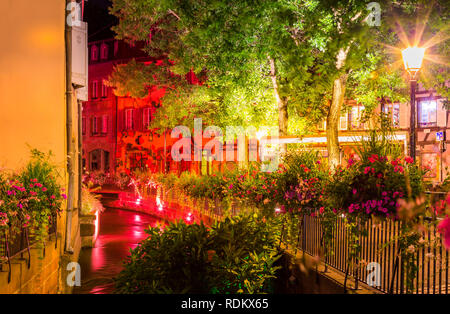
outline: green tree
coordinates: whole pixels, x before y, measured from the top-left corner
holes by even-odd
[[[443,1],[428,2],[416,0],[404,1],[379,1],[381,12],[381,26],[369,25],[367,4],[372,1],[350,0],[281,0],[277,1],[227,0],[202,1],[196,0],[135,0],[131,1],[114,0],[111,12],[120,19],[120,24],[114,28],[120,38],[133,41],[144,40],[148,42],[146,49],[151,56],[163,56],[174,61],[169,73],[183,74],[190,70],[199,73],[205,84],[192,86],[174,84],[172,92],[167,93],[165,110],[171,110],[175,117],[186,117],[184,109],[194,106],[201,108],[199,115],[213,112],[214,122],[219,125],[228,123],[257,124],[274,117],[278,113],[278,129],[281,136],[288,134],[288,117],[304,117],[313,123],[327,117],[327,143],[330,164],[333,169],[339,161],[338,122],[345,99],[352,98],[362,103],[369,112],[382,101],[404,101],[408,91],[402,76],[405,71],[398,67],[391,67],[399,57],[388,46],[398,47],[402,38],[397,22],[404,23],[405,30],[414,29],[417,16],[430,15],[424,33],[431,36],[442,31],[448,16],[448,8]],[[155,82],[153,78],[158,77],[162,67],[154,67],[147,72],[140,69],[134,79],[142,90]],[[442,86],[449,73],[441,71],[438,76],[431,75],[428,86]],[[442,40],[439,53],[445,53],[447,48]],[[159,83],[169,84],[163,80]]]

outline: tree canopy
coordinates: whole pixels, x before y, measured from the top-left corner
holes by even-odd
[[[407,38],[418,38],[420,44],[434,44],[428,50],[439,57],[434,57],[435,63],[425,62],[421,80],[427,87],[437,89],[443,96],[448,96],[448,88],[444,85],[449,76],[446,58],[448,51],[448,4],[444,1],[379,1],[381,17],[379,26],[368,23],[369,16],[368,4],[372,1],[350,0],[225,0],[202,1],[198,0],[114,0],[111,11],[121,22],[114,28],[118,38],[133,41],[147,41],[146,50],[149,55],[166,60],[167,67],[141,65],[134,63],[118,68],[111,80],[115,85],[125,86],[119,93],[131,92],[133,96],[145,95],[147,86],[169,86],[160,115],[172,117],[165,121],[155,120],[155,124],[165,123],[168,127],[184,122],[192,116],[203,117],[210,123],[218,125],[278,125],[281,136],[290,132],[296,134],[312,131],[311,124],[327,117],[327,135],[330,158],[336,160],[338,149],[337,133],[339,116],[345,108],[345,99],[353,99],[365,106],[367,112],[371,112],[381,101],[406,102],[408,93],[407,80],[402,65],[400,51]],[[191,85],[180,79],[192,69],[204,84]],[[309,127],[303,127],[307,120]]]

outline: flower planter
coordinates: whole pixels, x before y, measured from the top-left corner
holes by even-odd
[[[98,223],[99,215],[80,215],[80,233],[82,245],[82,248],[91,248],[95,246],[96,238],[97,240],[98,230]]]

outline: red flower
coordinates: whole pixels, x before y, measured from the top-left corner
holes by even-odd
[[[448,251],[450,248],[450,217],[447,217],[439,223],[438,228],[439,232],[444,236],[444,245]]]

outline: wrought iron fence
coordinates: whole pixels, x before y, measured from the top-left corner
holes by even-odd
[[[345,274],[345,290],[347,285],[347,278],[352,278],[355,282],[355,288],[358,289],[358,282],[362,282],[385,293],[402,294],[408,292],[405,283],[407,267],[400,254],[398,236],[402,222],[390,220],[377,221],[369,220],[362,225],[367,231],[367,235],[360,238],[360,250],[354,258],[349,259],[350,245],[348,228],[343,217],[338,217],[335,221],[332,230],[332,240],[327,249],[324,248],[323,233],[323,227],[319,218],[305,215],[299,229],[297,248],[312,256],[321,256],[326,265]],[[447,294],[450,285],[448,268],[449,253],[442,245],[436,226],[432,226],[424,234],[423,239],[424,243],[434,242],[439,244],[430,246],[424,246],[415,250],[413,257],[417,267],[411,293],[418,294]],[[356,266],[351,268],[351,264]]]
[[[20,226],[13,227],[9,227],[8,229],[0,230],[0,269],[2,272],[7,264],[8,278],[8,284],[11,280],[11,260],[16,257],[27,260],[27,267],[31,268],[31,249],[36,243],[35,237],[31,234],[28,227],[24,228]],[[54,234],[57,240],[57,217],[54,216],[49,226],[48,231],[49,235]],[[43,248],[43,254],[45,257],[45,245]],[[55,241],[55,249],[57,246],[57,241]]]

